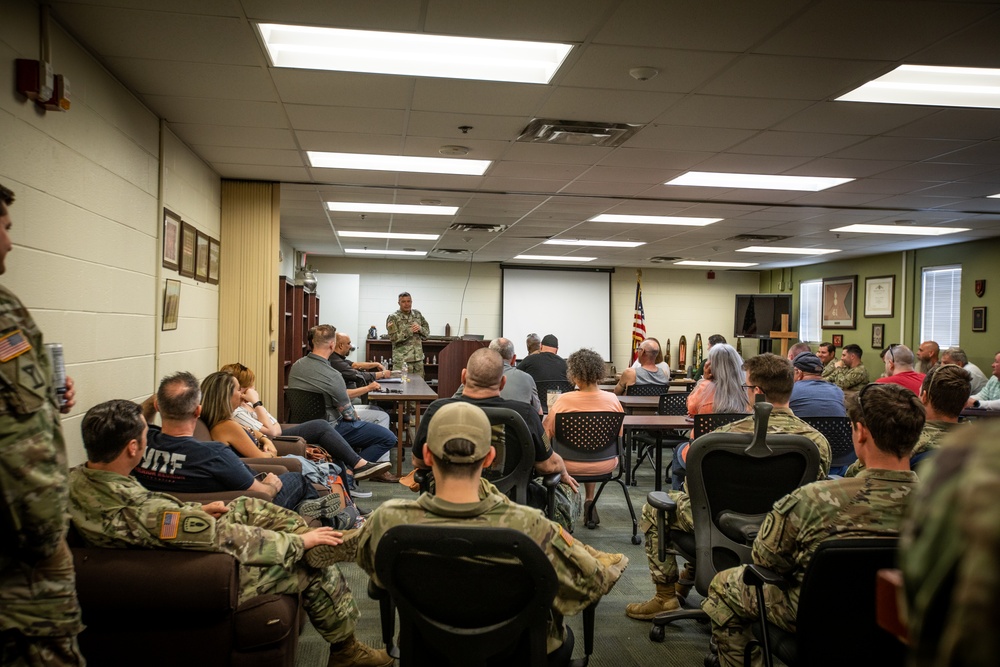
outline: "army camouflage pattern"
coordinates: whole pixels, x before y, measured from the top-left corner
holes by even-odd
[[[830,377],[836,369],[836,360],[830,360],[824,367],[822,374],[822,378],[829,381]]]
[[[386,501],[374,511],[351,541],[356,541],[357,563],[377,582],[374,567],[375,552],[384,533],[396,525],[410,524],[476,524],[484,526],[512,528],[524,533],[543,548],[554,568],[558,579],[558,587],[550,621],[547,648],[550,653],[561,645],[565,636],[563,616],[576,614],[611,590],[621,573],[616,567],[604,567],[597,559],[600,553],[581,543],[537,510],[513,503],[486,480],[481,480],[480,501],[476,503],[458,504],[448,502],[426,493],[415,499],[399,499]]]
[[[872,537],[891,537],[897,535],[907,501],[916,488],[917,477],[914,472],[870,469],[861,472],[857,477],[816,482],[800,488],[778,501],[763,523],[752,549],[753,562],[785,575],[797,583],[785,592],[769,586],[765,588],[765,603],[768,609],[768,618],[781,628],[793,631],[801,583],[810,560],[821,542],[833,538]],[[708,596],[702,607],[711,619],[713,636],[717,642],[721,666],[736,667],[743,665],[743,651],[752,636],[750,628],[758,612],[753,590],[742,582],[744,566],[721,571],[713,578]],[[753,664],[760,664],[759,655]]]
[[[387,317],[386,324],[388,338],[392,344],[392,350],[393,370],[397,371],[401,370],[403,360],[407,362],[409,373],[424,377],[424,372],[423,368],[424,356],[422,341],[429,336],[429,326],[426,320],[418,310],[413,309],[408,313],[398,310]],[[413,333],[410,326],[416,322],[420,327],[419,333]]]
[[[52,371],[41,333],[27,310],[10,291],[0,285],[0,337],[20,331],[31,348],[0,365],[0,529],[3,535],[0,548],[0,621],[2,664],[83,665],[73,639],[82,629],[71,556],[66,544],[66,456],[55,392],[51,382]]]
[[[904,576],[912,662],[919,667],[946,665],[965,665],[971,667],[995,665],[1000,654],[1000,634],[996,631],[1000,620],[1000,450],[1000,424],[993,420],[979,420],[975,425],[953,431],[934,457],[920,465],[921,485],[908,508],[902,531],[900,565]]]
[[[863,363],[853,368],[841,367],[835,367],[831,373],[827,375],[825,369],[823,376],[828,381],[840,387],[845,391],[857,391],[869,383],[869,375]]]
[[[814,442],[819,450],[820,458],[820,464],[817,480],[824,480],[828,477],[832,456],[832,451],[826,438],[818,431],[805,422],[795,416],[788,407],[774,407],[769,418],[767,432],[771,434],[785,434],[802,435]],[[719,427],[714,432],[750,433],[754,433],[754,420],[752,416]]]
[[[943,439],[953,427],[957,426],[958,423],[936,420],[926,422],[918,440],[911,453],[911,459],[916,456],[927,451],[937,449]],[[855,460],[844,473],[844,477],[854,477],[865,468],[864,464],[859,460]]]
[[[111,472],[79,466],[69,472],[70,515],[74,526],[88,545],[106,548],[129,548],[176,549],[228,553],[240,562],[240,602],[265,594],[301,594],[310,620],[320,634],[331,643],[342,641],[354,635],[358,611],[345,579],[336,566],[316,570],[299,563],[304,554],[302,538],[297,535],[310,529],[298,514],[261,499],[240,497],[227,505],[229,511],[217,519],[206,513],[198,503],[184,503],[169,495],[146,490],[136,479]]]

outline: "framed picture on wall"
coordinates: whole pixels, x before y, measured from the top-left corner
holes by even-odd
[[[856,329],[856,297],[857,275],[823,279],[822,288],[822,329]]]
[[[865,278],[865,296],[864,317],[893,317],[894,309],[894,275]]]
[[[181,239],[180,250],[179,275],[186,277],[193,278],[195,274],[197,232],[195,228],[184,221],[181,228]]]
[[[842,334],[834,334],[831,339],[832,345],[836,348],[842,348],[844,344],[844,339]]]
[[[876,323],[872,325],[872,336],[871,347],[874,349],[881,349],[884,344],[884,323]]]
[[[210,237],[209,248],[208,283],[215,284],[219,284],[219,274],[220,266],[219,262],[220,252],[220,242]]]
[[[972,331],[977,332],[986,332],[987,320],[986,322],[987,309],[984,305],[980,307],[973,307],[973,312]]]
[[[162,262],[162,267],[175,270],[179,269],[179,251],[182,221],[179,216],[164,208],[163,233]]]
[[[195,273],[194,278],[199,281],[208,282],[209,274],[209,265],[210,237],[198,230],[196,241],[195,266]]]
[[[167,279],[165,283],[161,331],[168,331],[177,329],[179,314],[179,303],[181,284],[179,280]]]

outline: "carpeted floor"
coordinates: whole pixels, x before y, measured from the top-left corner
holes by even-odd
[[[596,611],[595,644],[590,663],[594,667],[632,665],[699,667],[708,649],[711,626],[686,620],[667,627],[665,643],[655,643],[648,639],[649,623],[629,619],[623,612],[627,602],[647,600],[653,593],[643,546],[631,545],[631,523],[621,489],[617,484],[608,484],[598,503],[601,524],[593,531],[579,524],[573,536],[603,551],[625,553],[630,559],[629,567],[611,592],[603,598]],[[357,637],[373,647],[381,647],[378,605],[366,595],[368,576],[354,563],[341,565],[361,611]],[[322,667],[326,665],[327,643],[309,626],[299,641],[298,667]],[[361,488],[374,493],[373,497],[357,501],[364,507],[377,507],[379,503],[390,498],[406,496],[413,493],[398,484],[366,483]],[[628,489],[638,515],[648,490],[653,488],[652,467],[645,463],[638,474],[638,486]],[[583,631],[579,616],[566,619],[577,638],[575,657],[583,656]],[[700,597],[693,591],[688,601],[699,605]]]

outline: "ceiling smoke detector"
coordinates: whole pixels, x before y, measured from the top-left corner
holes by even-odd
[[[530,143],[542,143],[568,145],[612,147],[619,146],[644,126],[635,124],[571,121],[548,119],[534,119],[524,129],[516,141]]]

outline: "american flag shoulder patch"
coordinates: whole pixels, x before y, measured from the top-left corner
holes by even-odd
[[[9,361],[27,352],[33,348],[27,338],[20,329],[16,329],[0,336],[0,363]]]
[[[160,533],[159,538],[163,540],[175,539],[177,537],[180,524],[180,517],[181,513],[178,511],[164,511],[161,520]]]

